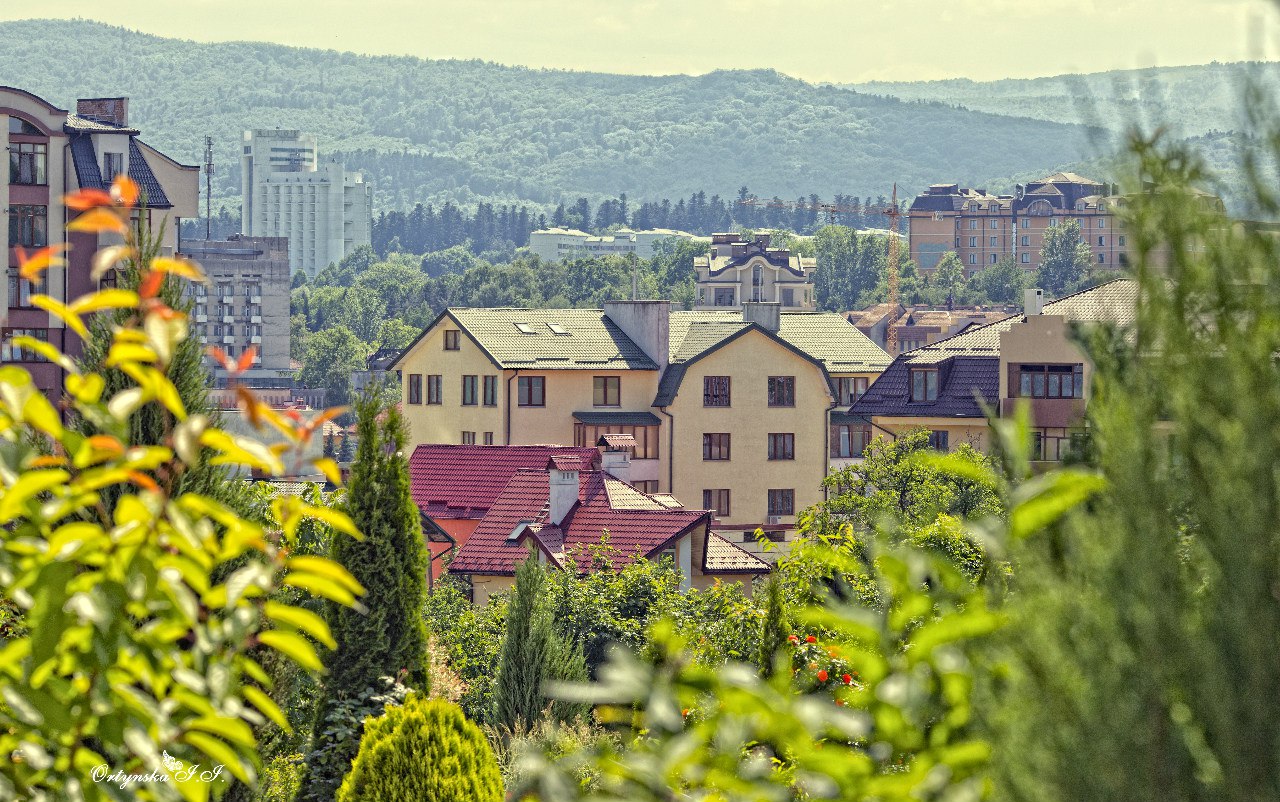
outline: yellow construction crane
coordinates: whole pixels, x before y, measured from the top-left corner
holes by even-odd
[[[891,309],[891,316],[886,333],[886,351],[891,355],[895,354],[898,344],[896,323],[897,319],[896,308],[899,303],[899,240],[898,221],[901,215],[897,200],[895,183],[893,187],[891,206],[882,212],[890,221],[888,252],[887,277],[888,296],[887,301]]]

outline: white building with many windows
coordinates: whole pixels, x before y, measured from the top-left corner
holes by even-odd
[[[295,130],[267,130],[245,131],[242,155],[242,227],[245,234],[255,237],[284,237],[288,239],[291,272],[304,271],[310,278],[329,264],[338,262],[358,246],[371,244],[372,188],[359,172],[347,172],[340,163],[319,161],[316,136]]]
[[[675,238],[689,240],[698,239],[707,240],[686,232],[668,229],[656,229],[641,231],[622,229],[613,234],[600,236],[592,235],[577,229],[551,228],[531,232],[529,246],[531,251],[544,261],[559,261],[599,256],[635,254],[639,259],[647,260],[655,256],[654,246],[660,239]]]

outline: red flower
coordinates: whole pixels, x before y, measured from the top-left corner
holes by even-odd
[[[826,682],[828,678],[828,672],[824,669],[817,671],[817,678],[819,682]]]
[[[852,676],[848,673],[842,674],[842,681],[847,685],[851,685],[853,680]]]
[[[816,641],[816,637],[811,635],[807,636],[806,637],[806,643],[815,643]]]
[[[799,637],[793,634],[788,636],[788,641],[794,644],[799,642]]]

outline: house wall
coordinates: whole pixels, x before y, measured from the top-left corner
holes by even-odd
[[[923,417],[903,417],[873,416],[873,440],[890,432],[895,436],[904,435],[922,427],[931,431],[946,431],[948,435],[948,445],[950,450],[954,450],[962,443],[982,451],[987,451],[989,443],[988,425],[985,419],[971,418]]]

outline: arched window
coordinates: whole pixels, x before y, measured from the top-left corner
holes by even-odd
[[[35,125],[28,121],[19,117],[9,116],[9,134],[16,135],[43,136],[43,132],[38,129]]]

